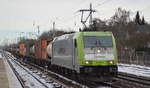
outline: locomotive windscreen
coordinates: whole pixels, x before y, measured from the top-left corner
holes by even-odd
[[[84,48],[85,55],[85,59],[88,60],[112,60],[113,58],[113,45],[112,36],[84,36],[84,46],[85,50]]]
[[[84,39],[84,44],[85,48],[90,48],[99,47],[108,48],[112,47],[112,37],[110,36],[85,36]]]

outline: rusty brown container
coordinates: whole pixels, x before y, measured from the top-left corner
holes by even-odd
[[[41,51],[42,55],[40,56],[44,59],[47,59],[47,50],[46,52],[47,45],[47,41],[45,40],[41,40]]]
[[[47,46],[47,41],[45,40],[39,40],[35,42],[35,55],[37,58],[46,59],[47,59],[47,54],[46,50]]]
[[[22,44],[19,44],[19,54],[25,56],[26,52],[25,44],[24,43],[20,43]]]

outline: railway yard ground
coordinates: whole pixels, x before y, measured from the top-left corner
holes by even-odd
[[[11,53],[6,53],[4,54],[3,55],[5,60],[4,60],[8,67],[11,68],[12,71],[14,75],[17,79],[12,81],[15,82],[15,83],[9,85],[9,87],[2,87],[5,88],[57,88],[58,85],[59,87],[58,83],[51,79],[46,76],[46,74],[44,74],[44,73],[31,68],[27,68],[27,67],[22,65],[18,62],[14,60],[16,58],[11,55],[9,54]],[[21,85],[20,86],[20,87],[17,85],[14,86],[13,84],[16,84],[16,82]],[[62,85],[64,86],[60,88],[62,88],[66,86]]]
[[[0,52],[0,88],[22,88],[20,83],[17,79],[17,78],[10,67],[5,59]]]
[[[135,75],[139,76],[150,77],[150,67],[143,66],[131,64],[120,64],[118,65],[119,69],[118,67],[119,72],[121,72]]]
[[[62,76],[57,75],[57,77],[50,77],[46,71],[42,71],[38,69],[21,63],[16,60],[16,59],[11,53],[7,52],[2,52],[4,53],[0,54],[1,58],[0,59],[0,78],[5,80],[0,80],[0,88],[72,88],[70,87],[75,88],[149,88],[150,84],[150,67],[141,66],[137,65],[121,64],[119,64],[119,69],[118,67],[119,72],[117,77],[115,78],[110,82],[99,82],[95,83],[91,82],[88,82],[84,84],[76,82],[77,81],[70,80]],[[63,80],[67,80],[68,81],[68,85],[66,82],[60,82]],[[61,77],[62,79],[58,78]]]
[[[1,56],[0,54],[0,80],[1,78],[0,83],[0,88],[5,87],[5,88],[9,86],[6,72],[5,66]]]

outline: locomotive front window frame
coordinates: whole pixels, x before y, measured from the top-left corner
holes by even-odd
[[[112,48],[113,47],[113,43],[112,36],[85,36],[83,37],[84,43],[84,48],[94,48],[98,47],[107,48]]]

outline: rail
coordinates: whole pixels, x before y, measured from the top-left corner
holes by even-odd
[[[11,59],[11,61],[17,65],[27,72],[29,74],[40,83],[46,88],[50,88],[48,86],[37,78],[30,72],[21,65],[14,60],[13,58],[6,54],[4,54],[9,64],[13,70],[13,71],[21,84],[23,88],[26,88],[24,83],[22,79],[19,75],[19,74],[13,66],[11,62],[10,61],[10,60],[7,59]]]

